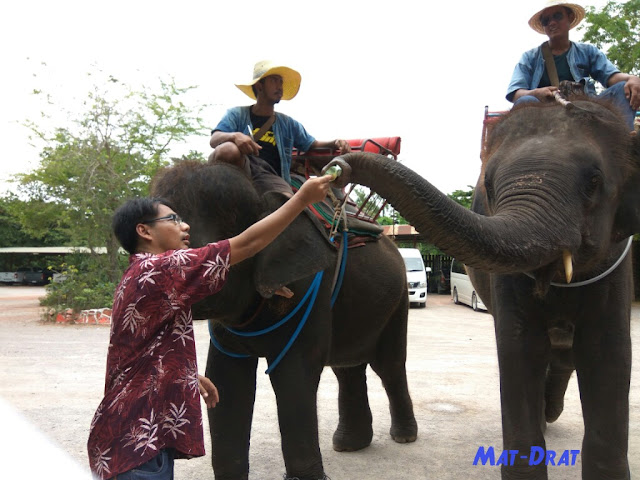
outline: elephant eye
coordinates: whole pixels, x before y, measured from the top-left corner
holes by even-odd
[[[589,197],[596,193],[596,192],[602,184],[603,180],[602,176],[600,172],[593,174],[590,178],[588,183],[586,186],[586,192]]]

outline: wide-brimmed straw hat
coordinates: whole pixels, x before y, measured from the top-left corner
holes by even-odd
[[[529,26],[538,33],[545,34],[544,28],[541,23],[541,15],[544,10],[556,6],[562,6],[571,9],[574,14],[574,19],[568,28],[571,29],[578,25],[585,17],[585,9],[581,6],[574,3],[570,3],[554,0],[548,0],[543,3],[544,7],[540,9],[529,19]]]
[[[295,70],[286,66],[278,65],[271,61],[265,60],[256,63],[253,70],[253,80],[247,84],[236,84],[237,87],[248,96],[255,100],[256,98],[252,88],[261,79],[271,75],[278,75],[282,77],[283,81],[283,100],[289,100],[295,97],[299,90],[301,81],[301,75]]]

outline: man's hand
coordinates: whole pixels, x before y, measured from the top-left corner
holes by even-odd
[[[233,142],[238,148],[242,154],[249,155],[258,155],[262,147],[258,144],[249,136],[239,132],[236,132],[233,137]]]
[[[640,78],[636,76],[629,76],[624,87],[625,95],[629,102],[632,109],[636,110],[640,109]]]
[[[339,150],[341,155],[342,154],[349,153],[351,150],[350,144],[345,140],[340,139],[336,139],[334,143],[337,150]]]
[[[555,86],[544,87],[535,89],[529,94],[539,99],[541,102],[552,101],[555,99],[554,94],[559,88]]]
[[[328,193],[329,185],[333,178],[331,175],[324,175],[320,177],[311,178],[303,184],[296,194],[306,205],[323,201]]]
[[[216,386],[212,383],[210,379],[202,375],[198,375],[198,379],[199,389],[200,393],[204,400],[208,408],[214,408],[219,401],[219,395]]]

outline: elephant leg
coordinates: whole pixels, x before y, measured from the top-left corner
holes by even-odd
[[[542,426],[543,424],[545,374],[550,358],[550,347],[544,323],[541,319],[522,312],[534,312],[534,307],[530,305],[519,306],[494,303],[494,313],[500,380],[503,441],[504,450],[517,451],[512,460],[501,466],[502,480],[520,479],[539,480],[547,480],[547,467],[543,461],[530,466],[531,450],[533,446],[546,449]],[[516,293],[512,293],[510,298],[518,297]]]
[[[417,439],[418,427],[415,419],[412,401],[409,393],[406,372],[406,353],[408,309],[406,304],[401,303],[400,307],[396,310],[381,335],[371,367],[380,378],[388,396],[391,419],[390,435],[397,443],[408,443],[413,442]]]
[[[629,428],[629,395],[631,371],[631,345],[629,321],[629,305],[625,311],[612,314],[617,306],[609,306],[599,320],[607,325],[590,329],[588,325],[582,325],[576,331],[575,359],[582,406],[585,429],[582,449],[583,480],[628,480],[630,476],[627,456]]]
[[[339,423],[333,436],[333,447],[335,451],[357,451],[370,445],[373,436],[372,423],[372,416],[368,400],[366,377],[366,364],[353,367],[332,367],[339,384]]]
[[[250,435],[255,397],[257,358],[238,359],[227,356],[219,352],[214,346],[210,344],[207,362],[206,375],[218,388],[220,400],[216,407],[208,410],[208,415],[212,446],[212,465],[216,480],[247,480],[249,472],[249,455]]]
[[[292,349],[278,366],[271,373],[270,378],[276,397],[283,455],[286,471],[286,478],[295,478],[299,480],[314,480],[324,478],[323,464],[319,446],[317,412],[317,390],[324,363],[322,359],[316,357],[309,349],[305,352],[296,351]]]
[[[569,381],[574,369],[572,357],[572,350],[561,350],[559,351],[553,351],[550,365],[546,375],[545,384],[545,420],[549,423],[555,422],[562,412],[564,407],[564,397]]]

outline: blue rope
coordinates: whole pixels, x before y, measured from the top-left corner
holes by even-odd
[[[344,276],[345,269],[346,265],[347,253],[347,232],[343,230],[343,255],[341,260],[340,271],[338,279],[331,298],[331,307],[332,309],[336,300],[341,287]]]
[[[212,343],[218,350],[224,354],[233,358],[249,358],[251,355],[242,354],[238,354],[225,350],[217,341],[214,336],[212,327],[212,323],[213,322],[209,321],[209,329],[210,339]]]
[[[323,276],[323,271],[317,273],[308,290],[302,299],[290,314],[276,324],[260,331],[254,332],[240,332],[236,330],[224,327],[229,331],[234,334],[247,337],[260,335],[271,331],[280,326],[293,317],[293,316],[302,306],[311,295],[311,299],[302,319],[286,345],[274,361],[264,373],[270,374],[271,372],[284,356],[290,348],[306,322],[315,302]],[[212,344],[221,352],[233,358],[249,358],[251,355],[238,354],[225,350],[214,337],[211,322],[209,322],[209,331]]]
[[[316,276],[310,288],[313,291],[311,299],[303,317],[292,336],[281,352],[267,369],[264,374],[270,374],[287,352],[297,338],[301,330],[305,324],[314,305],[321,282],[323,274],[322,270]]]
[[[318,275],[322,276],[322,272],[319,272],[314,279],[311,285],[307,291],[304,296],[295,308],[285,317],[281,320],[275,324],[262,330],[250,332],[245,332],[237,330],[231,328],[227,328],[227,330],[239,336],[246,337],[250,337],[259,336],[270,332],[276,329],[285,323],[293,317],[300,309],[306,301],[311,293],[314,287],[315,283],[318,278]]]

